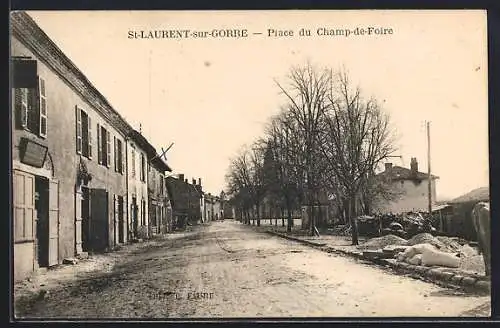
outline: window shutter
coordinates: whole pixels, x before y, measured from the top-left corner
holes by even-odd
[[[92,141],[93,143],[92,136],[92,124],[91,117],[89,116],[87,116],[88,120],[88,158],[91,159],[92,157]]]
[[[75,107],[76,113],[76,150],[78,154],[81,154],[82,150],[82,129],[81,114],[81,110],[77,107]]]
[[[40,114],[39,99],[38,92],[39,88],[28,89],[28,113],[27,117],[28,121],[28,129],[34,133],[39,134]]]
[[[101,137],[102,139],[101,132],[101,128],[99,124],[97,124],[97,135],[98,153],[98,163],[101,164],[102,164],[102,157],[103,159],[102,152],[102,146]]]
[[[39,100],[39,134],[40,136],[45,138],[47,135],[47,103],[46,96],[45,81],[44,79],[40,77],[39,80],[38,96]]]
[[[136,165],[135,160],[135,150],[133,147],[131,150],[131,176],[135,178],[135,169]]]
[[[111,162],[111,144],[110,131],[106,131],[106,139],[107,157],[106,165],[109,169]]]
[[[14,104],[15,116],[16,128],[21,129],[27,127],[27,112],[28,108],[27,99],[27,88],[16,88],[14,92]]]
[[[117,139],[115,135],[113,139],[114,159],[114,169],[116,173],[118,171],[117,162],[118,157],[117,146]]]
[[[126,156],[125,155],[125,142],[120,142],[120,146],[121,162],[120,173],[124,173],[126,165],[125,160]]]

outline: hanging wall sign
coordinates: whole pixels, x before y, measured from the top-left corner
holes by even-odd
[[[47,155],[48,147],[45,146],[26,138],[21,138],[20,147],[20,159],[22,163],[39,168],[43,167]]]

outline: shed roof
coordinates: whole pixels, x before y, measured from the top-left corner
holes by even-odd
[[[483,187],[477,188],[467,193],[456,198],[448,203],[455,204],[473,202],[485,201],[489,201],[489,187],[487,186]]]

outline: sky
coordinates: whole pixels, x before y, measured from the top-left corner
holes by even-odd
[[[437,186],[438,199],[454,198],[475,188],[489,185],[488,145],[487,42],[485,11],[364,11],[229,11],[219,12],[119,11],[27,12],[45,32],[76,65],[113,106],[134,128],[139,129],[158,150],[174,144],[167,154],[167,161],[176,173],[183,173],[187,179],[201,178],[204,191],[218,194],[225,186],[225,176],[231,159],[243,145],[250,144],[263,134],[265,122],[286,102],[274,80],[284,83],[291,67],[309,62],[318,67],[345,68],[354,84],[359,85],[366,96],[373,96],[382,101],[394,128],[398,130],[397,154],[403,157],[390,160],[395,165],[409,167],[411,157],[417,157],[420,171],[427,172],[427,141],[425,122],[431,121],[431,172],[440,177]],[[249,36],[244,38],[129,39],[129,31],[179,30],[208,31],[223,29],[247,29]],[[368,27],[391,29],[393,34],[353,35],[356,27],[367,31]],[[321,36],[316,33],[319,28],[351,30],[351,35]],[[268,29],[294,32],[293,36],[282,37],[268,36]],[[298,33],[301,28],[311,30],[311,37],[301,37]]]

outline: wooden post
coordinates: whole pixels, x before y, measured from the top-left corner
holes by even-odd
[[[428,207],[429,215],[431,218],[432,214],[432,183],[431,166],[431,162],[430,141],[430,122],[427,122],[427,142],[428,148],[427,146],[428,166]]]

